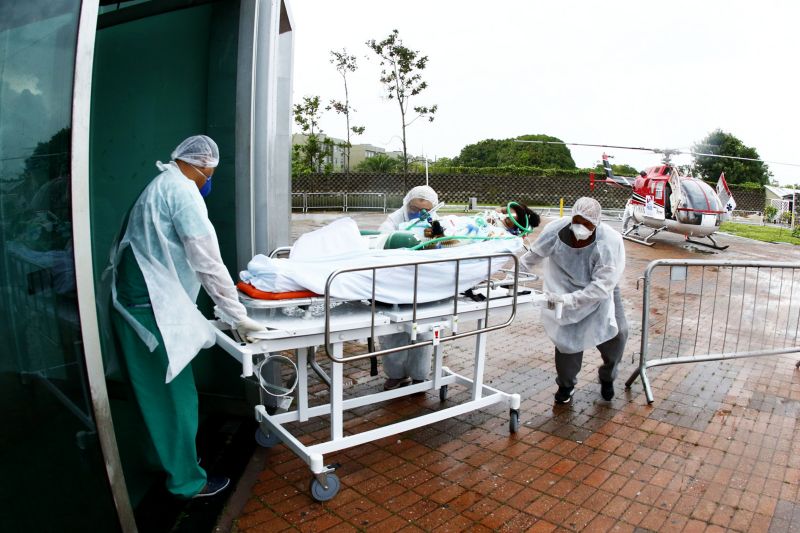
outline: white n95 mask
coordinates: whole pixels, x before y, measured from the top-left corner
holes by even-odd
[[[577,240],[582,241],[587,239],[591,236],[593,232],[581,224],[577,224],[573,223],[570,228],[572,232]]]

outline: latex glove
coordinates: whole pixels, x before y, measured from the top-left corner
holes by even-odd
[[[261,324],[254,320],[247,317],[237,323],[235,327],[240,337],[247,342],[255,342],[257,339],[253,337],[253,334],[258,333],[266,332],[266,328]]]
[[[573,297],[571,293],[563,294],[558,294],[545,291],[545,296],[547,297],[548,305],[548,309],[555,309],[556,305],[560,303],[564,306],[568,307],[572,306],[573,302]]]

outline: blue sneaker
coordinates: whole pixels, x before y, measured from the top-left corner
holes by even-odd
[[[215,496],[227,488],[230,483],[230,479],[223,476],[209,476],[206,484],[200,492],[193,496],[193,498],[198,498]]]

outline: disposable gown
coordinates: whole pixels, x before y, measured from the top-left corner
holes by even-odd
[[[614,305],[613,292],[621,277],[625,267],[625,254],[623,241],[619,233],[603,223],[597,225],[595,242],[583,248],[573,248],[559,239],[559,232],[571,223],[571,217],[565,217],[546,225],[530,250],[521,259],[522,268],[528,269],[547,258],[544,270],[544,290],[560,295],[571,294],[572,301],[564,305],[561,319],[556,319],[553,310],[542,310],[542,321],[548,335],[561,353],[576,353],[598,345],[614,337],[618,332]]]
[[[379,226],[379,231],[384,232],[388,232],[398,230],[401,224],[410,220],[405,204],[404,206],[396,210],[388,215],[386,220]]]
[[[398,230],[401,224],[410,221],[408,214],[408,206],[411,201],[418,198],[428,201],[435,206],[438,202],[438,195],[430,186],[418,186],[411,189],[404,197],[402,207],[391,213],[387,218],[379,227],[379,231],[384,232],[388,232]]]
[[[115,271],[125,247],[131,246],[146,283],[153,311],[169,360],[166,377],[167,384],[183,370],[201,349],[211,347],[215,340],[214,329],[197,308],[196,300],[201,284],[218,307],[237,322],[246,317],[246,311],[239,301],[235,287],[221,259],[216,233],[208,217],[207,209],[195,183],[185,177],[173,161],[166,165],[158,163],[158,168],[162,171],[144,190],[131,209],[126,230],[112,258]],[[116,274],[111,292],[115,308],[124,316],[151,351],[158,345],[157,339],[133,317],[116,298]]]

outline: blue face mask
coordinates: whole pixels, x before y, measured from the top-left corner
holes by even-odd
[[[419,219],[420,217],[420,213],[419,211],[411,212],[413,211],[408,211],[408,216],[410,220]]]
[[[209,195],[212,189],[212,177],[208,177],[207,181],[205,183],[199,190],[200,194],[205,198]]]
[[[190,164],[195,171],[203,176],[206,180],[203,186],[199,190],[202,197],[206,197],[210,194],[212,187],[212,176],[207,176],[203,173],[196,167]]]

